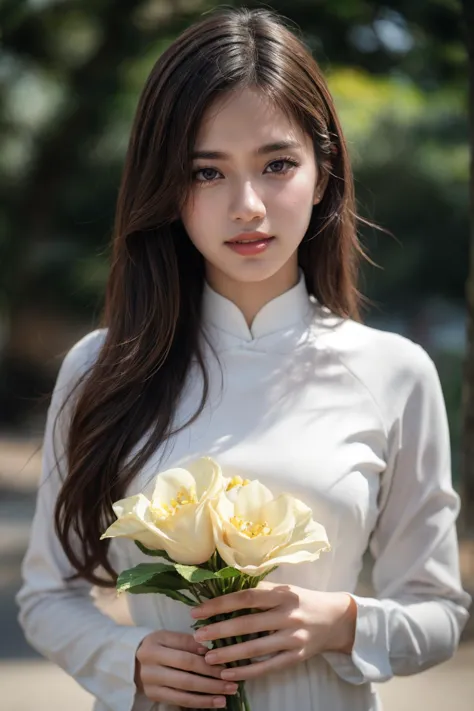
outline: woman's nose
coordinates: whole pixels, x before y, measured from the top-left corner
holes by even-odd
[[[263,218],[266,214],[265,206],[261,198],[249,180],[236,189],[230,208],[230,215],[232,220],[239,220],[245,222],[249,222],[257,218]]]

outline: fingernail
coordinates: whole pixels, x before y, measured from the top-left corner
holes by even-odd
[[[226,692],[235,693],[238,691],[238,685],[234,683],[228,683],[230,684],[225,684],[225,688],[224,686]]]
[[[199,608],[195,608],[191,610],[191,616],[195,618],[198,618],[202,616],[202,614]]]
[[[194,639],[199,642],[205,639],[206,639],[206,632],[205,628],[203,628],[195,633],[194,635]]]
[[[203,646],[199,647],[198,646],[197,652],[198,654],[205,655],[209,651],[207,647]]]
[[[226,669],[221,672],[221,678],[225,680],[230,680],[234,678],[235,678],[235,672],[232,670]]]
[[[207,662],[211,663],[216,661],[217,659],[217,653],[213,652],[208,652],[210,653],[206,654],[206,662]]]
[[[224,708],[226,705],[226,699],[221,697],[214,699],[213,706],[219,708]]]

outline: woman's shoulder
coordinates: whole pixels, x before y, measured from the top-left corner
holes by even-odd
[[[415,391],[419,392],[439,389],[439,379],[436,367],[431,357],[424,348],[406,336],[347,319],[335,329],[331,338],[331,349],[335,355],[360,383],[362,383],[384,410],[398,410]]]
[[[379,366],[395,371],[407,369],[411,371],[420,369],[423,371],[431,360],[429,355],[423,347],[408,337],[399,333],[382,329],[359,322],[347,319],[340,329],[338,341],[341,352],[362,358],[367,362],[375,360]]]
[[[62,361],[57,378],[55,391],[69,390],[94,363],[96,361],[106,337],[107,329],[103,328],[99,328],[88,333],[81,338],[67,351],[65,356]]]
[[[66,352],[61,368],[72,372],[79,371],[92,364],[96,360],[105,340],[107,329],[103,328],[98,328],[88,333],[82,337]]]

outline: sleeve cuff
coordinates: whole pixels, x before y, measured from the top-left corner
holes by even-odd
[[[101,681],[100,688],[100,699],[107,707],[114,711],[149,711],[154,704],[141,695],[137,695],[134,679],[135,673],[135,660],[136,650],[145,637],[155,630],[142,627],[124,627],[123,633],[113,644],[113,649],[109,649],[109,654],[103,656],[96,668]]]
[[[393,675],[389,657],[387,622],[385,613],[379,600],[372,598],[361,597],[351,594],[357,606],[356,632],[354,644],[351,655],[338,652],[327,652],[322,655],[340,678],[349,683],[356,685],[372,682],[383,682],[389,680]]]

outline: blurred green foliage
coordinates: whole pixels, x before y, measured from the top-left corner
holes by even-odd
[[[1,46],[0,73],[0,305],[7,313],[33,298],[55,307],[87,312],[99,301],[106,271],[105,260],[121,166],[137,97],[154,60],[179,31],[215,3],[123,0],[35,2],[5,0],[0,5]],[[298,1],[269,4],[299,26],[327,73],[352,149],[361,212],[390,229],[402,244],[373,232],[365,238],[373,258],[384,265],[384,271],[370,270],[367,277],[368,294],[389,307],[400,307],[433,292],[461,299],[466,275],[468,154],[464,98],[465,56],[461,35],[458,3],[447,0],[434,2]],[[445,260],[446,239],[450,244],[450,260]]]
[[[99,310],[107,269],[108,247],[119,180],[130,127],[139,92],[156,58],[185,26],[219,4],[208,0],[0,0],[0,323],[4,323],[3,359],[0,364],[0,408],[12,386],[15,366],[8,356],[12,325],[18,328],[24,309],[30,305],[92,321]],[[365,227],[360,234],[371,256],[381,267],[364,269],[363,290],[375,302],[375,312],[410,317],[422,301],[437,295],[462,304],[468,263],[468,153],[466,81],[467,67],[459,3],[454,0],[282,0],[269,3],[246,2],[246,7],[270,6],[298,26],[327,75],[353,156],[360,213],[391,231],[395,238]],[[458,411],[458,384],[452,386],[453,413]]]

